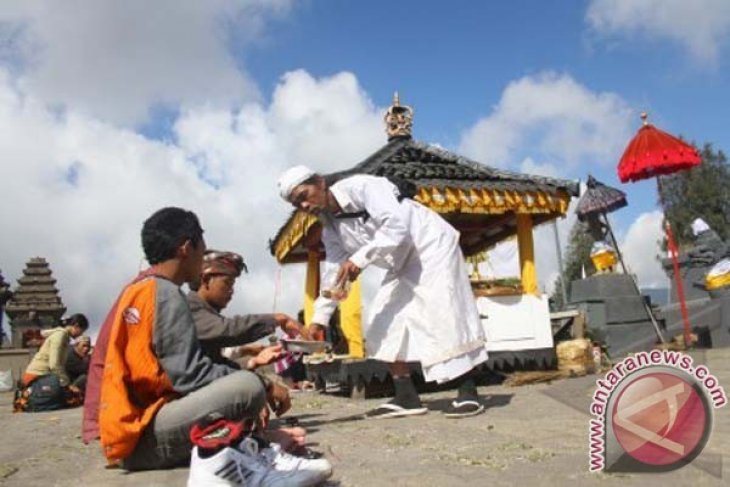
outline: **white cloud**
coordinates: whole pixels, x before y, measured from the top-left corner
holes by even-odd
[[[266,1],[262,0],[208,0],[201,2],[179,2],[175,0],[148,2],[140,0],[55,1],[35,2],[16,0],[0,5],[0,37],[4,42],[0,54],[20,75],[18,82],[24,90],[48,104],[125,125],[144,123],[153,107],[173,108],[203,104],[221,107],[257,99],[259,95],[256,85],[232,55],[229,46],[249,43],[261,36],[265,18],[288,10],[289,0]]]
[[[580,164],[615,165],[632,132],[631,111],[621,96],[611,93],[596,93],[575,81],[572,77],[548,72],[533,76],[527,76],[512,82],[505,88],[500,100],[491,114],[480,120],[463,134],[459,151],[479,161],[492,166],[507,167],[527,157],[537,160],[559,161],[566,164],[564,172]]]
[[[529,157],[523,160],[520,166],[520,171],[527,174],[558,178],[560,177],[560,172],[558,167],[550,163],[538,163]]]
[[[279,83],[270,104],[250,103],[235,111],[203,108],[185,110],[174,126],[175,142],[160,142],[70,110],[60,117],[33,94],[16,89],[7,73],[0,70],[0,154],[0,180],[2,235],[0,242],[1,267],[7,280],[17,280],[28,257],[48,257],[69,312],[88,312],[96,327],[123,286],[145,264],[138,236],[144,219],[161,206],[176,205],[194,210],[202,220],[209,246],[240,251],[250,265],[251,273],[242,279],[230,312],[271,312],[275,297],[276,264],[266,245],[291,211],[275,192],[275,179],[285,166],[305,161],[321,171],[352,166],[386,142],[381,113],[359,87],[354,76],[347,73],[317,80],[302,71],[286,74]],[[299,309],[303,291],[303,266],[288,266],[282,272],[278,309],[294,314]]]
[[[524,173],[567,178],[579,170],[582,178],[592,165],[607,166],[615,165],[632,133],[632,111],[621,97],[612,93],[597,93],[578,83],[572,77],[548,72],[533,76],[527,76],[512,82],[506,87],[492,113],[479,121],[463,134],[459,150],[472,158],[492,166],[513,167]],[[559,268],[553,227],[551,223],[537,227],[534,234],[536,266],[540,288],[547,293],[551,293]],[[565,250],[570,231],[576,220],[574,210],[579,198],[573,198],[566,217],[557,221],[561,249]]]
[[[704,63],[716,61],[721,50],[727,42],[730,31],[730,3],[726,0],[644,0],[640,1],[630,0],[593,0],[589,6],[586,15],[587,23],[600,34],[609,35],[628,35],[630,39],[634,37],[653,39],[667,39],[681,45],[697,60]]]
[[[259,104],[247,104],[237,113],[206,108],[187,110],[174,126],[180,144],[187,152],[195,155],[197,162],[210,178],[227,186],[250,184],[252,180],[263,175],[273,179],[284,165],[305,164],[319,171],[326,172],[349,167],[387,141],[380,111],[376,108],[359,86],[354,75],[347,73],[317,80],[303,70],[286,73],[274,92],[271,105],[265,109]],[[239,162],[234,168],[233,161]]]
[[[662,237],[661,227],[663,216],[661,211],[656,210],[648,213],[643,213],[631,224],[621,245],[621,249],[626,263],[630,271],[636,275],[641,287],[663,288],[667,286],[667,278],[657,258],[661,251],[658,243]]]

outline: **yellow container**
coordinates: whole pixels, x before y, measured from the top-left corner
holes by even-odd
[[[601,271],[614,267],[617,261],[615,253],[610,251],[601,251],[590,256],[595,267],[599,271]]]
[[[725,287],[730,285],[730,273],[726,273],[724,274],[710,277],[709,274],[706,278],[706,288],[709,290],[714,290]]]

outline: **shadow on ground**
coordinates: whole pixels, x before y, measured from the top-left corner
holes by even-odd
[[[484,405],[486,410],[490,409],[503,407],[509,405],[513,398],[514,394],[489,394],[482,397],[480,402]],[[429,401],[424,401],[429,410],[442,412],[447,409],[454,399],[452,398],[442,398]]]

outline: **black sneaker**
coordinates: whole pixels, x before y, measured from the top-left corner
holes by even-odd
[[[390,402],[381,405],[365,414],[366,418],[379,419],[392,418],[410,416],[426,414],[429,410],[425,407],[420,406],[410,407],[405,407],[395,403]]]
[[[484,406],[475,400],[454,400],[444,412],[444,415],[448,418],[460,418],[478,415],[484,411]]]

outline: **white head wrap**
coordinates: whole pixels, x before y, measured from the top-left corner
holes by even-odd
[[[302,165],[298,165],[288,169],[280,176],[277,183],[280,195],[284,200],[288,201],[291,193],[295,187],[316,174],[314,171],[307,167]]]
[[[699,234],[704,232],[710,230],[709,226],[702,218],[697,218],[692,222],[691,226],[694,236],[698,236]]]

